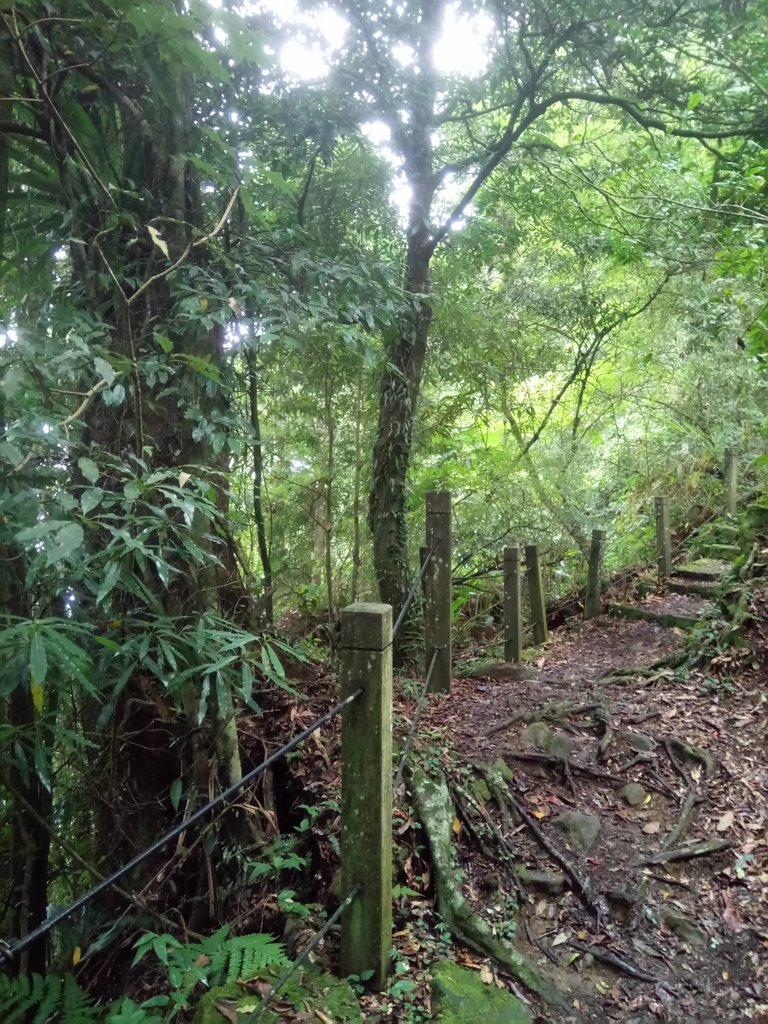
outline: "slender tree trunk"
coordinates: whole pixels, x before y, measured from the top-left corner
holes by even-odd
[[[264,612],[266,621],[269,625],[274,619],[273,585],[272,568],[267,536],[263,505],[263,482],[264,470],[259,411],[259,384],[257,358],[255,347],[255,333],[251,324],[250,333],[250,345],[246,347],[246,359],[248,368],[250,421],[253,434],[252,453],[253,495],[253,510],[257,536],[257,541],[262,568],[264,595]]]
[[[328,353],[324,383],[324,413],[327,443],[327,472],[325,492],[324,527],[325,531],[324,546],[324,566],[325,582],[329,617],[333,618],[334,602],[332,563],[333,518],[333,487],[335,452],[335,426],[333,420],[333,413],[330,364],[330,353]]]
[[[362,427],[363,405],[363,381],[361,376],[358,380],[355,402],[355,454],[353,496],[353,541],[351,587],[351,601],[356,603],[358,596],[361,563],[361,494],[362,472]]]

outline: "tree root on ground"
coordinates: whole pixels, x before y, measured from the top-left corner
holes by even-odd
[[[454,809],[445,778],[440,772],[434,779],[419,768],[413,775],[412,790],[415,807],[426,833],[432,857],[438,908],[441,917],[455,938],[481,955],[490,957],[516,977],[520,982],[552,1005],[565,1005],[565,999],[552,984],[512,945],[496,936],[491,926],[475,912],[462,894],[461,881],[456,864],[451,840],[453,827]]]
[[[575,867],[545,836],[537,824],[511,792],[500,772],[492,767],[485,767],[483,772],[496,801],[502,809],[507,802],[527,826],[541,847],[563,870],[571,880],[574,890],[587,908],[595,917],[599,927],[607,912],[603,898],[595,894],[590,883],[578,871]]]

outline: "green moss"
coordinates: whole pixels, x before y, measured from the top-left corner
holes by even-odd
[[[431,984],[434,1007],[438,1024],[518,1024],[530,1024],[532,1017],[530,1009],[519,999],[494,985],[484,983],[475,971],[461,967],[453,961],[446,960],[438,963],[433,967]]]
[[[364,1024],[357,999],[349,983],[312,968],[298,971],[279,991],[261,1017],[260,1024],[274,1024],[284,1017],[282,1011],[270,1008],[290,1003],[295,1010],[304,1012],[307,1005],[311,1010],[319,1009],[336,1024]],[[262,998],[254,985],[249,985],[250,991],[245,991],[239,982],[214,988],[201,999],[192,1024],[228,1024],[227,1018],[215,1004],[222,1003],[229,1009],[236,1011],[243,1024]],[[272,985],[279,975],[279,969],[263,971],[257,980]]]

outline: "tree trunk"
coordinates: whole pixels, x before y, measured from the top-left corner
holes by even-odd
[[[259,386],[257,356],[255,349],[255,333],[251,324],[249,335],[250,344],[245,348],[249,385],[249,403],[250,421],[253,434],[252,455],[253,489],[253,510],[257,536],[257,541],[262,568],[264,613],[267,624],[271,624],[274,618],[273,579],[271,560],[267,538],[263,504],[263,482],[264,468],[259,411]]]
[[[363,380],[361,376],[358,380],[355,402],[355,431],[354,435],[355,453],[353,492],[353,540],[351,586],[351,593],[350,598],[352,603],[356,602],[358,597],[361,560],[361,494],[362,472],[362,428],[363,406]]]
[[[408,589],[408,562],[406,516],[406,484],[411,455],[413,432],[432,310],[428,300],[430,249],[425,239],[409,239],[406,290],[410,296],[410,311],[401,324],[396,342],[388,354],[388,364],[381,379],[378,429],[373,456],[372,482],[369,500],[369,523],[373,540],[373,563],[382,602],[392,605],[396,615],[404,604]]]

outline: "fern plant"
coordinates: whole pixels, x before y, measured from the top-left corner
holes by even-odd
[[[289,962],[281,945],[272,935],[260,933],[228,938],[228,926],[224,926],[212,935],[198,942],[183,944],[169,934],[146,933],[135,943],[134,965],[152,951],[167,969],[172,992],[170,998],[172,1005],[166,1019],[171,1020],[180,1010],[188,1008],[191,995],[198,984],[206,988],[216,985],[251,979],[267,968],[274,966],[286,966]]]
[[[93,1024],[100,1019],[103,1011],[79,986],[72,975],[50,974],[44,977],[37,975],[22,975],[18,977],[0,976],[0,1007],[3,1011],[3,1024],[49,1024],[54,1021],[58,1024]]]

